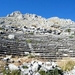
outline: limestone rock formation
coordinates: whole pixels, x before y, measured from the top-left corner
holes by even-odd
[[[72,33],[74,33],[75,27],[75,22],[70,19],[63,19],[56,17],[52,17],[47,19],[42,17],[35,14],[28,14],[30,13],[23,14],[19,11],[14,11],[16,12],[12,12],[12,13],[7,15],[7,17],[4,17],[0,18],[0,28],[4,28],[5,32],[6,30],[10,32],[15,32],[20,31],[24,33],[31,33],[35,34],[40,33],[38,34],[42,33],[46,34],[44,33],[49,33],[49,32],[53,34],[58,34],[59,36],[60,33],[65,34],[65,33],[69,35],[68,32],[66,32],[67,29],[71,29]]]

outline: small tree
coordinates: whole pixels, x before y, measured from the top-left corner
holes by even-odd
[[[71,30],[70,28],[66,30],[70,35]]]

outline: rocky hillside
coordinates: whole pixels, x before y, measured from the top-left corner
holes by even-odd
[[[69,28],[70,29],[72,30],[70,31],[75,30],[75,22],[71,21],[73,20],[67,19],[61,19],[57,17],[47,18],[49,19],[44,18],[40,16],[38,16],[35,14],[27,14],[29,13],[25,14],[20,14],[22,13],[18,11],[14,11],[16,12],[13,12],[5,17],[0,18],[0,29],[4,29],[6,31],[13,32],[17,32],[15,31],[20,30],[22,34],[23,32],[25,34],[26,33],[30,33],[28,32],[35,34],[40,33],[38,34],[46,33],[50,33],[57,34],[64,33],[65,32],[66,34],[66,30],[67,32]]]
[[[75,56],[74,52],[75,54],[75,46],[74,48],[75,40],[75,22],[69,19],[61,19],[57,17],[48,18],[48,19],[42,17],[35,14],[27,14],[29,13],[24,14],[20,13],[22,12],[16,11],[9,14],[5,17],[0,17],[0,55],[8,54],[8,55],[12,54],[13,55],[25,55],[25,52],[34,53],[35,53],[36,56],[39,56],[43,58],[58,58],[67,56],[71,56],[73,57]]]

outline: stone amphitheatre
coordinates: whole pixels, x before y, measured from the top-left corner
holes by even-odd
[[[27,52],[28,53],[34,55],[36,57],[37,57],[45,59],[62,59],[64,57],[75,57],[75,22],[69,19],[64,19],[56,17],[52,17],[47,19],[42,17],[35,14],[30,14],[28,13],[24,14],[20,13],[22,12],[16,11],[9,14],[5,17],[0,17],[0,56],[10,55],[14,56],[18,55],[16,56],[25,56]]]

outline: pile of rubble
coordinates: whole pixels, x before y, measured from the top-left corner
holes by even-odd
[[[10,70],[10,74],[13,72],[11,71],[16,71],[16,70],[20,71],[20,75],[27,75],[25,74],[30,75],[41,75],[40,72],[42,71],[46,73],[46,74],[50,72],[51,71],[53,71],[54,74],[54,70],[55,70],[59,71],[57,73],[61,75],[63,75],[63,70],[62,72],[61,68],[58,67],[56,63],[52,61],[47,61],[49,62],[45,61],[40,60],[42,61],[35,59],[37,60],[33,59],[29,59],[31,60],[27,62],[26,61],[29,60],[27,57],[19,58],[15,60],[12,59],[11,56],[8,56],[4,58],[3,57],[2,61],[7,63],[6,64],[4,67],[6,72],[5,73],[6,75],[9,71],[7,70]],[[27,59],[28,60],[26,60],[26,59]],[[17,64],[16,65],[16,63],[17,63]]]

